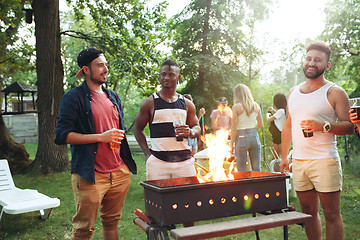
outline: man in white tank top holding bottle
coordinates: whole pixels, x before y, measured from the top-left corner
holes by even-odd
[[[350,107],[347,94],[342,88],[324,78],[324,72],[330,68],[331,51],[328,45],[321,41],[314,41],[307,46],[305,59],[303,63],[303,71],[307,80],[290,90],[288,101],[288,115],[282,130],[282,160],[280,165],[281,173],[289,170],[289,161],[287,157],[292,140],[293,144],[293,163],[292,167],[294,187],[297,192],[303,213],[311,214],[313,218],[305,225],[306,234],[309,240],[321,240],[322,229],[318,205],[319,199],[323,209],[326,222],[326,240],[332,239],[336,240],[343,239],[343,225],[340,207],[340,195],[342,188],[342,176],[341,163],[336,145],[336,135],[343,135],[352,134],[354,127],[350,121],[349,112]]]

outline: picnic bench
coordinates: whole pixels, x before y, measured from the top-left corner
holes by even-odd
[[[270,213],[265,215],[257,216],[253,213],[253,217],[215,223],[206,224],[202,225],[176,229],[174,226],[160,227],[153,223],[151,219],[139,210],[135,210],[138,217],[134,217],[134,223],[145,231],[149,240],[157,240],[160,234],[160,239],[169,239],[168,231],[171,237],[177,240],[191,240],[206,239],[248,232],[255,231],[257,239],[260,239],[258,232],[259,230],[277,227],[284,227],[284,239],[288,240],[288,225],[297,224],[302,224],[311,219],[311,215],[306,214],[293,211],[287,211],[279,213]]]

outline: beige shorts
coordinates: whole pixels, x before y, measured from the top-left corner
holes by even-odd
[[[194,158],[191,158],[187,160],[179,162],[169,162],[163,161],[159,159],[152,155],[150,155],[146,162],[146,172],[147,180],[153,180],[164,179],[175,178],[195,176],[196,174],[195,168],[194,165]]]
[[[302,160],[294,159],[292,165],[293,181],[294,187],[296,191],[307,191],[313,189],[319,192],[334,192],[342,190],[342,175],[341,162],[339,157],[334,158],[322,159]]]
[[[75,198],[76,212],[75,216],[73,218],[73,230],[72,239],[90,239],[94,231],[95,231],[94,224],[96,220],[99,209],[100,211],[100,217],[103,225],[103,229],[112,230],[117,230],[118,221],[121,217],[124,202],[130,183],[130,172],[127,166],[124,164],[123,168],[111,173],[103,173],[95,172],[95,184],[88,180],[81,177],[75,173],[72,174],[72,185]]]

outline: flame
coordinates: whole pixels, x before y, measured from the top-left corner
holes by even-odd
[[[224,129],[220,129],[214,134],[211,133],[204,136],[201,136],[201,140],[205,143],[208,149],[209,167],[209,172],[205,176],[199,175],[197,176],[200,183],[204,182],[215,181],[233,180],[234,178],[232,173],[234,170],[234,161],[231,162],[230,166],[228,171],[225,171],[224,166],[224,162],[226,159],[231,157],[231,148],[228,142],[228,138],[230,133],[230,131]]]
[[[221,112],[219,113],[224,114],[230,116],[231,119],[232,117],[232,111],[230,107],[228,106],[226,106],[225,108],[223,104],[218,104],[220,105],[216,108]]]
[[[223,104],[218,104],[220,105],[216,108],[220,111],[220,115],[218,115],[217,116],[214,120],[215,125],[217,125],[220,117],[221,117],[221,115],[230,116],[228,117],[232,118],[232,111],[230,107],[228,106],[225,107]]]

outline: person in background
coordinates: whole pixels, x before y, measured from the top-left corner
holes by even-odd
[[[194,156],[194,154],[196,154],[198,149],[197,138],[191,139],[193,138],[188,138],[188,142],[191,149],[192,154],[190,155]],[[198,118],[200,122],[201,117],[205,114],[205,110],[206,109],[202,108],[199,111],[199,113]],[[191,95],[189,94],[184,94],[183,96],[188,99],[192,102],[193,102],[193,99]]]
[[[211,112],[210,116],[211,122],[211,126],[214,132],[215,132],[221,129],[226,129],[224,130],[230,131],[231,127],[231,120],[232,114],[231,110],[228,106],[228,101],[226,97],[220,97],[218,103],[218,107]]]
[[[253,171],[260,171],[261,169],[260,162],[261,146],[258,133],[256,127],[261,128],[263,127],[263,121],[260,107],[254,100],[250,90],[245,84],[238,84],[234,90],[234,104],[232,108],[231,131],[231,143],[230,141],[231,152],[235,151],[237,171],[247,171],[246,165],[247,159],[247,153],[249,153],[250,163],[251,161],[251,167]]]
[[[275,107],[278,110],[276,110],[272,107],[268,108],[267,116],[267,120],[270,124],[269,130],[272,136],[272,140],[274,149],[276,153],[280,158],[281,154],[281,134],[282,128],[286,118],[286,114],[287,102],[286,96],[282,93],[277,93],[273,98],[273,103]]]
[[[130,171],[136,175],[137,169],[129,148],[125,134],[124,115],[120,99],[115,92],[104,87],[103,84],[107,82],[108,67],[106,59],[102,51],[94,48],[89,48],[80,52],[77,59],[80,70],[76,76],[78,78],[83,75],[85,79],[81,86],[76,87],[65,94],[62,99],[59,111],[55,143],[60,145],[65,144],[71,144],[71,172],[72,186],[75,199],[76,213],[72,221],[73,226],[72,239],[90,239],[95,230],[94,225],[99,209],[103,230],[103,239],[108,240],[119,239],[118,222],[121,217],[124,202],[130,183]]]
[[[307,45],[305,58],[303,62],[303,72],[307,80],[290,90],[288,101],[288,113],[282,130],[282,159],[280,165],[280,171],[285,174],[289,169],[289,161],[287,157],[292,140],[293,144],[292,174],[294,187],[297,193],[301,207],[303,213],[311,214],[312,218],[306,223],[305,228],[307,238],[313,240],[320,240],[322,235],[322,226],[319,214],[319,200],[324,213],[326,224],[326,240],[343,240],[343,223],[341,213],[340,197],[342,188],[342,174],[341,163],[337,148],[336,135],[352,134],[354,126],[350,121],[349,111],[350,107],[349,99],[344,89],[324,78],[324,72],[330,68],[331,48],[323,41],[314,41]]]

